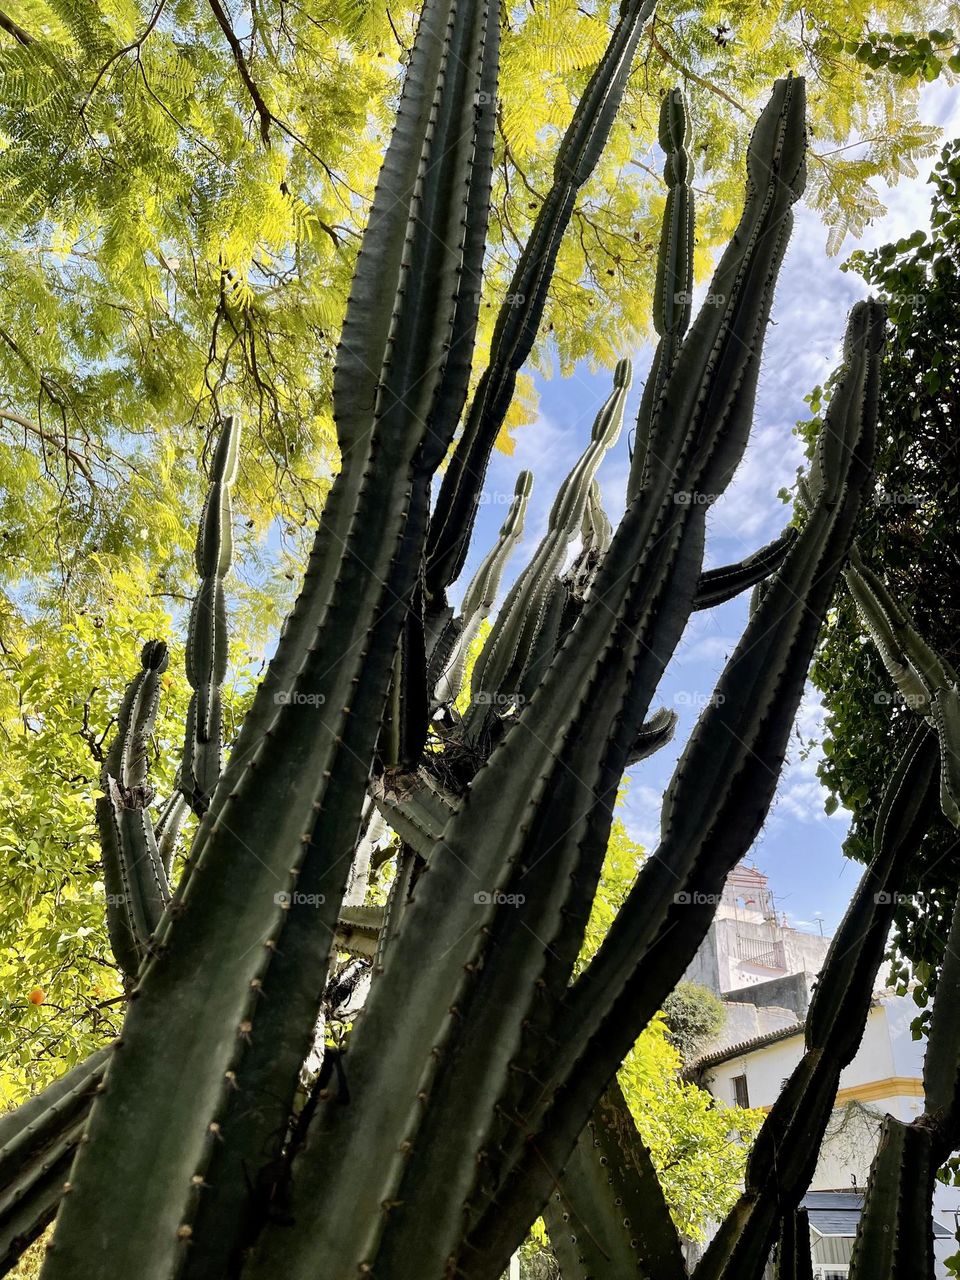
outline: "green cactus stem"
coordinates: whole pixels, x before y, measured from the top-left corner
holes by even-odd
[[[679,718],[676,712],[667,708],[660,708],[643,724],[637,735],[634,746],[628,757],[627,764],[633,765],[647,758],[665,746],[673,739]]]
[[[560,1177],[556,1193],[549,1200],[544,1213],[549,1236],[560,1261],[563,1280],[605,1280],[609,1276],[686,1280],[687,1272],[678,1235],[658,1181],[656,1171],[616,1080],[603,1096]]]
[[[318,1201],[328,1206],[323,1238],[266,1227],[251,1275],[266,1277],[282,1262],[291,1276],[306,1277],[339,1265],[378,1267],[397,1280],[432,1273],[454,1252],[462,1269],[496,1277],[548,1196],[535,1176],[517,1199],[497,1200],[503,1219],[492,1253],[463,1246],[463,1201],[471,1196],[480,1151],[497,1151],[485,1138],[494,1125],[498,1100],[522,1074],[511,1070],[526,1024],[534,1024],[540,977],[549,989],[560,987],[560,970],[575,963],[583,917],[607,842],[617,784],[659,678],[689,616],[701,568],[705,517],[703,506],[674,502],[677,487],[722,492],[746,444],[762,334],[789,226],[789,210],[804,185],[804,102],[802,82],[779,82],[751,142],[747,198],[740,231],[721,261],[718,279],[727,304],[700,314],[668,383],[670,440],[655,452],[673,465],[650,469],[658,500],[631,506],[611,543],[570,642],[562,645],[541,685],[475,778],[443,835],[443,851],[420,875],[382,975],[375,979],[345,1060],[350,1106],[338,1089],[316,1109],[305,1146],[293,1164],[291,1214],[299,1222]],[[613,1070],[605,1056],[605,1077],[583,1094],[588,1106],[553,1165],[561,1167]],[[521,888],[516,878],[534,866],[537,872],[517,916],[492,891]],[[402,1002],[408,1031],[387,1062],[381,1048]],[[443,1142],[452,1122],[476,1138],[476,1145]],[[349,1166],[376,1174],[353,1179],[330,1152],[349,1152]],[[423,965],[427,954],[444,955],[444,965]],[[464,892],[463,867],[471,867],[470,888]],[[855,509],[856,485],[843,517]],[[498,962],[482,963],[489,946]]]
[[[128,686],[119,711],[116,736],[100,770],[103,794],[96,803],[107,910],[108,932],[114,954],[129,981],[135,979],[170,896],[166,870],[158,848],[149,808],[154,795],[147,782],[147,749],[158,707],[162,675],[168,664],[168,652],[163,642],[151,641],[144,645],[141,655],[141,669]]]
[[[435,689],[435,702],[439,704],[453,702],[461,691],[468,654],[495,602],[507,560],[522,536],[527,506],[533,483],[532,473],[525,470],[519,473],[512,502],[494,545],[479,566],[466,591],[461,608],[459,634],[450,654],[442,676]]]
[[[402,620],[413,589],[425,539],[431,477],[451,443],[457,417],[449,408],[465,396],[489,203],[498,41],[498,11],[482,1],[427,0],[404,78],[396,128],[386,154],[358,260],[334,375],[334,405],[341,456],[299,598],[196,837],[185,889],[170,906],[154,954],[140,975],[105,1091],[98,1097],[45,1267],[45,1280],[105,1280],[119,1275],[164,1280],[179,1266],[185,1277],[219,1275],[245,1245],[264,1210],[324,989],[332,937],[351,860]],[[216,974],[216,991],[196,979],[201,973]],[[146,1110],[144,1096],[163,1101]],[[122,1123],[135,1110],[137,1125]]]
[[[638,43],[656,7],[656,0],[624,0],[610,41],[580,100],[559,148],[555,162],[553,184],[536,217],[495,324],[488,367],[480,379],[459,440],[443,480],[430,524],[425,582],[428,607],[442,608],[447,588],[457,579],[465,562],[489,460],[514,393],[517,375],[532,349],[543,314],[548,289],[560,244],[573,212],[579,190],[589,178],[602,153],[627,84]]]
[[[634,437],[626,500],[633,501],[643,487],[652,419],[690,320],[692,299],[695,209],[692,187],[693,165],[689,150],[691,132],[682,92],[675,87],[662,100],[659,125],[659,141],[665,157],[664,176],[667,186],[667,198],[659,246],[652,316],[655,330],[659,338],[643,394]]]
[[[683,754],[664,805],[659,856],[648,861],[595,958],[563,999],[559,1015],[551,1021],[551,1043],[531,1065],[530,1074],[537,1082],[511,1112],[525,1116],[497,1177],[496,1207],[480,1213],[463,1254],[465,1272],[472,1278],[494,1274],[520,1219],[536,1213],[550,1192],[547,1168],[561,1166],[586,1121],[597,1093],[603,1089],[642,1025],[685,971],[713,916],[713,907],[675,899],[678,890],[709,896],[720,892],[725,876],[752,844],[773,791],[818,631],[850,542],[874,447],[879,352],[884,320],[882,308],[867,302],[853,308],[845,346],[847,367],[824,445],[830,482],[749,625],[718,686],[719,698],[705,710]],[[722,776],[740,781],[714,788],[707,780]]]
[[[777,1246],[775,1280],[813,1280],[812,1255],[808,1215],[806,1210],[800,1209],[783,1216],[780,1235]]]
[[[867,1195],[858,1225],[850,1267],[850,1280],[934,1280],[932,1205],[937,1166],[933,1131],[920,1119],[910,1125],[887,1114],[884,1118],[877,1152],[870,1170]]]
[[[570,544],[581,529],[598,468],[606,452],[615,444],[621,431],[627,395],[632,379],[631,361],[622,359],[616,367],[612,392],[595,419],[589,444],[559,489],[549,516],[548,529],[530,562],[511,588],[473,669],[472,690],[474,706],[508,705],[518,690],[535,645],[548,600]]]
[[[222,758],[222,725],[221,686],[226,674],[228,655],[228,634],[223,582],[232,562],[233,546],[231,491],[238,471],[240,435],[239,417],[226,418],[215,449],[210,474],[210,484],[200,524],[194,559],[201,583],[191,609],[186,648],[186,675],[193,691],[188,708],[180,786],[184,796],[197,815],[203,817],[220,775]]]
[[[814,1171],[824,1133],[834,1104],[842,1070],[852,1061],[860,1045],[895,908],[896,895],[904,875],[936,814],[937,742],[928,725],[918,725],[885,789],[874,834],[875,854],[832,941],[805,1023],[806,1053],[775,1102],[756,1139],[748,1160],[744,1195],[722,1225],[697,1270],[697,1280],[760,1280],[776,1232],[778,1218],[796,1209]]]
[[[742,561],[704,572],[698,585],[695,609],[700,610],[714,607],[731,599],[768,578],[781,564],[793,543],[798,532],[792,527],[788,527],[778,538]]]
[[[0,1117],[0,1274],[5,1274],[28,1245],[39,1236],[52,1219],[62,1195],[75,1149],[82,1135],[92,1097],[101,1083],[110,1047],[99,1050],[9,1115]]]
[[[927,716],[936,728],[941,744],[941,804],[944,814],[953,825],[960,826],[960,697],[957,672],[923,640],[906,611],[897,604],[879,577],[855,553],[845,574],[850,591],[888,672],[909,707]]]

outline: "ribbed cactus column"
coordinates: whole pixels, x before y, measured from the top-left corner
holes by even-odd
[[[118,716],[116,736],[100,770],[103,794],[96,803],[107,908],[108,930],[114,954],[129,981],[135,979],[170,896],[166,870],[158,848],[149,807],[154,795],[147,781],[147,744],[153,729],[160,696],[160,680],[169,663],[166,645],[156,640],[143,645],[140,671],[127,688]]]
[[[813,1280],[812,1255],[808,1214],[804,1209],[784,1214],[776,1255],[776,1280]]]
[[[894,912],[898,887],[934,816],[938,770],[936,737],[926,725],[919,725],[889,781],[880,807],[874,835],[875,857],[863,877],[828,952],[805,1023],[805,1053],[776,1100],[755,1141],[748,1161],[745,1191],[733,1213],[725,1220],[695,1274],[697,1280],[760,1280],[780,1221],[797,1208],[816,1166],[823,1136],[835,1103],[841,1073],[859,1049]]]
[[[430,479],[449,446],[466,392],[489,203],[497,71],[498,11],[483,0],[427,0],[404,79],[397,124],[387,151],[358,261],[335,372],[334,403],[342,462],[324,511],[305,585],[195,841],[186,887],[168,910],[156,953],[144,969],[75,1167],[45,1269],[45,1280],[166,1279],[178,1268],[218,1277],[246,1242],[269,1191],[325,984],[330,944],[356,838],[404,607],[416,579],[425,536]]]
[[[428,607],[442,608],[447,588],[458,578],[466,558],[489,460],[514,393],[517,375],[532,349],[543,314],[556,257],[579,193],[599,160],[624,93],[639,40],[656,7],[656,0],[624,0],[611,39],[577,106],[556,156],[553,184],[538,214],[509,286],[494,329],[489,364],[479,382],[459,440],[446,470],[431,521],[427,550],[426,589]]]
[[[627,499],[633,502],[643,487],[651,421],[690,319],[692,298],[695,231],[694,197],[692,189],[693,165],[689,150],[691,130],[681,89],[675,88],[666,95],[661,106],[659,125],[659,141],[665,157],[664,178],[667,185],[667,197],[659,247],[652,313],[653,326],[659,338],[644,390],[634,436]]]
[[[960,1144],[960,1024],[956,1015],[960,997],[960,905],[957,906],[946,941],[929,1030],[923,1070],[925,1112],[911,1123],[887,1116],[871,1171],[851,1264],[851,1280],[932,1280],[934,1269],[932,1203],[937,1169]],[[936,737],[939,747],[939,799],[941,811],[955,826],[960,824],[960,768],[957,761],[960,726],[956,672],[923,639],[877,575],[855,556],[847,572],[847,583],[891,677],[910,706],[925,717],[913,736]]]
[[[559,490],[550,513],[547,530],[530,563],[511,588],[473,669],[472,690],[474,705],[508,707],[515,702],[526,665],[532,656],[550,592],[563,563],[570,543],[580,531],[598,468],[606,452],[616,443],[622,427],[626,398],[632,379],[631,361],[622,359],[616,367],[612,392],[594,421],[590,442]]]
[[[437,703],[453,702],[459,694],[463,681],[467,657],[483,623],[493,607],[508,558],[522,536],[527,506],[533,483],[533,474],[525,470],[519,473],[512,502],[494,545],[477,570],[464,595],[459,622],[459,632],[433,696]]]
[[[698,906],[694,891],[706,900],[721,890],[726,874],[751,846],[772,795],[817,636],[854,529],[874,447],[879,348],[883,329],[883,309],[862,303],[852,312],[846,346],[848,367],[830,425],[819,442],[829,483],[749,624],[717,687],[718,698],[705,710],[683,754],[665,800],[657,856],[649,859],[595,958],[569,991],[562,990],[558,1012],[550,1021],[550,1044],[530,1060],[527,1088],[514,1101],[509,1113],[522,1116],[496,1176],[496,1197],[478,1215],[461,1262],[470,1280],[494,1276],[520,1220],[529,1221],[550,1194],[550,1170],[561,1167],[590,1114],[590,1109],[641,1028],[682,975],[712,920],[713,906]],[[562,871],[554,854],[547,867],[554,878]],[[584,769],[586,749],[576,762]]]
[[[300,1222],[317,1202],[328,1206],[322,1237],[268,1228],[252,1275],[268,1277],[284,1262],[290,1275],[306,1277],[343,1265],[383,1269],[394,1280],[437,1273],[452,1254],[467,1272],[475,1251],[463,1241],[463,1207],[487,1155],[496,1154],[498,1124],[518,1077],[511,1068],[530,1025],[539,1022],[540,992],[565,988],[606,846],[617,785],[663,668],[692,608],[701,569],[705,515],[703,504],[674,502],[677,489],[722,492],[746,444],[762,334],[789,225],[789,209],[804,185],[804,86],[779,82],[751,141],[747,195],[740,230],[718,267],[725,303],[698,316],[669,381],[670,447],[679,466],[655,469],[656,501],[632,506],[614,537],[574,630],[555,656],[543,681],[476,776],[420,876],[381,976],[374,983],[343,1064],[349,1099],[335,1084],[314,1115],[304,1150],[293,1164],[290,1213]],[[526,1176],[522,1197],[497,1191],[498,1240],[476,1253],[479,1274],[497,1276],[547,1195]],[[587,1099],[587,1109],[553,1166],[562,1166],[616,1062]],[[398,1039],[391,1033],[401,1006],[408,1035]],[[494,890],[525,895],[507,910]],[[453,1130],[472,1135],[469,1145],[448,1142]],[[485,1188],[474,1199],[478,1207],[490,1203]],[[520,881],[528,869],[536,872],[526,890]]]
[[[192,607],[186,646],[186,673],[193,692],[188,709],[180,788],[196,814],[204,816],[221,772],[222,734],[221,686],[226,674],[228,655],[228,634],[223,582],[232,561],[233,543],[231,490],[238,470],[240,434],[239,417],[228,417],[223,425],[211,465],[210,484],[200,524],[195,553],[196,568],[201,582]]]
[[[927,716],[936,727],[941,743],[941,803],[944,814],[955,826],[960,826],[960,697],[957,672],[927,645],[907,615],[896,602],[878,576],[855,553],[845,575],[852,595],[890,676],[909,706]]]
[[[606,1276],[650,1278],[654,1280],[686,1280],[687,1274],[679,1238],[650,1157],[616,1080],[603,1095],[567,1164],[544,1211],[549,1236],[560,1261],[563,1280],[602,1280]]]

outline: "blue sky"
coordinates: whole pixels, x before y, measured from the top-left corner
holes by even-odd
[[[840,264],[854,247],[879,245],[928,225],[930,161],[923,164],[918,178],[878,192],[889,210],[858,243],[848,239],[837,258],[825,256],[826,231],[815,212],[800,206],[776,297],[764,353],[753,435],[744,461],[728,492],[709,513],[707,566],[737,560],[776,536],[789,516],[776,492],[792,483],[803,454],[792,430],[797,419],[808,416],[803,398],[837,363],[847,309],[866,290],[858,276],[840,272]],[[751,857],[770,878],[778,907],[797,928],[833,932],[856,883],[857,868],[842,857],[841,846],[848,823],[843,809],[828,819],[816,773],[816,751],[803,758],[799,740],[818,737],[822,713],[812,689],[804,700],[775,803]],[[519,469],[532,469],[535,481],[524,538],[510,565],[505,585],[522,568],[544,530],[547,513],[557,486],[585,445],[595,413],[611,389],[610,373],[592,374],[584,363],[570,379],[536,380],[540,399],[538,421],[518,431],[514,456],[496,455],[491,464],[473,548],[461,583],[465,583],[495,536]],[[655,705],[671,705],[681,717],[674,743],[632,770],[624,817],[632,836],[651,848],[656,844],[660,797],[697,714],[697,701],[708,696],[746,621],[746,597],[694,616],[663,681]],[[605,459],[599,475],[608,514],[615,520],[622,509],[628,468],[627,427],[632,423],[652,353],[648,346],[633,352],[634,381],[621,440]],[[945,139],[960,134],[960,100],[948,86],[938,83],[923,90],[921,119],[942,126]]]

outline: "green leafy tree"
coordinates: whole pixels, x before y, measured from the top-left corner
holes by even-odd
[[[685,1061],[690,1061],[702,1046],[718,1034],[724,1025],[726,1014],[722,1000],[713,992],[699,984],[690,982],[681,982],[677,986],[664,1003],[664,1018],[668,1029],[669,1039]]]

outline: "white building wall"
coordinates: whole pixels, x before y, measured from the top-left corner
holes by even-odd
[[[918,1010],[911,998],[884,993],[870,1012],[858,1054],[840,1076],[839,1107],[833,1114],[810,1190],[842,1190],[866,1184],[884,1114],[890,1114],[908,1123],[923,1112],[922,1071],[924,1043],[912,1039],[910,1026]],[[706,1069],[705,1081],[712,1094],[728,1105],[735,1105],[734,1077],[746,1075],[750,1106],[769,1108],[803,1055],[804,1043],[801,1032],[754,1049]],[[955,1227],[955,1213],[960,1211],[960,1189],[937,1185],[934,1197],[934,1215],[951,1232]],[[951,1239],[936,1244],[937,1277],[947,1277],[943,1259],[956,1251],[957,1243]]]

